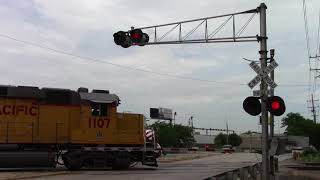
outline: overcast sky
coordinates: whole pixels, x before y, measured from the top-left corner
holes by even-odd
[[[114,44],[112,34],[120,30],[129,30],[131,26],[140,27],[249,10],[258,7],[261,1],[254,0],[230,0],[226,1],[216,0],[163,0],[159,1],[141,0],[136,1],[128,0],[29,0],[0,0],[0,20],[1,24],[0,37],[0,84],[21,85],[76,89],[80,87],[86,87],[90,89],[107,89],[121,97],[122,103],[119,107],[119,111],[128,111],[142,113],[149,117],[149,107],[164,107],[171,108],[177,112],[177,123],[187,124],[188,118],[193,115],[195,127],[225,128],[226,119],[229,123],[229,127],[239,132],[250,130],[258,130],[258,122],[257,117],[252,117],[245,113],[242,107],[243,100],[253,92],[246,84],[255,76],[254,72],[242,58],[259,59],[259,46],[258,42],[244,43],[175,45],[157,45],[124,49]],[[307,103],[309,91],[308,85],[309,81],[308,63],[302,7],[302,0],[270,0],[265,2],[268,7],[267,14],[268,49],[272,48],[276,49],[275,58],[279,65],[275,73],[275,78],[278,85],[275,94],[283,97],[287,106],[287,112],[298,112],[307,117],[311,118]],[[219,82],[219,83],[188,80],[131,70],[101,62],[81,59],[21,43],[3,37],[3,35],[30,42],[46,47],[89,58],[125,66],[161,73]],[[316,49],[320,0],[307,0],[307,6],[311,54],[316,55]],[[242,35],[255,35],[259,33],[258,20],[256,15]],[[238,28],[251,16],[242,16],[236,19],[239,24]],[[230,33],[231,25],[226,25],[225,30],[220,36]],[[218,22],[212,22],[212,28],[217,27]],[[319,93],[315,92],[316,98],[319,98]]]

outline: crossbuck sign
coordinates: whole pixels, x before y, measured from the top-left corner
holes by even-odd
[[[263,72],[257,63],[253,62],[252,61],[249,65],[257,74],[248,84],[248,85],[251,89],[257,85],[263,78],[271,89],[274,89],[277,85],[268,75],[269,73],[275,69],[278,65],[276,62],[277,61],[272,61],[266,68]]]

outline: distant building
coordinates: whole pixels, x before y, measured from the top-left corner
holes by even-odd
[[[288,145],[292,145],[293,146],[288,146],[286,147],[290,149],[295,146],[302,147],[304,148],[309,146],[309,137],[299,136],[290,136],[289,134],[288,139]]]
[[[194,136],[195,142],[195,146],[200,148],[204,148],[209,150],[213,150],[215,148],[214,144],[214,140],[216,136],[214,135],[202,135],[199,133],[195,133]]]
[[[291,150],[292,147],[296,147],[298,146],[304,148],[308,147],[309,145],[309,137],[299,136],[288,136],[284,134],[279,134],[274,136],[278,138],[278,148],[277,152],[281,154],[285,152],[286,151]],[[240,149],[245,150],[252,150],[261,151],[261,133],[252,133],[250,134],[241,134],[240,137],[242,138],[242,142],[239,147]]]
[[[241,134],[240,136],[242,140],[242,142],[239,147],[240,149],[245,150],[251,150],[249,149],[256,150],[260,150],[261,148],[261,134],[259,133],[251,133],[249,134]]]

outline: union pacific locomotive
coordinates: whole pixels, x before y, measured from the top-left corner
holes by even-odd
[[[70,170],[75,170],[85,167],[104,167],[109,166],[115,169],[127,169],[132,163],[139,162],[145,165],[153,166],[157,166],[157,162],[158,154],[154,136],[146,139],[145,134],[145,119],[143,115],[130,113],[118,113],[117,108],[120,103],[119,97],[115,94],[111,94],[106,90],[92,90],[90,93],[87,88],[80,88],[76,91],[67,89],[47,88],[43,88],[23,86],[0,86],[0,167],[55,167],[59,164],[63,165]]]

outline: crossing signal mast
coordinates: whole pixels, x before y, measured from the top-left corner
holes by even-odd
[[[163,44],[179,44],[202,43],[218,43],[253,42],[260,42],[260,52],[259,50],[261,69],[257,64],[251,63],[250,66],[259,74],[249,83],[249,87],[252,88],[261,81],[259,97],[249,97],[244,102],[244,109],[250,114],[255,116],[261,113],[262,125],[262,180],[271,180],[269,172],[269,150],[268,127],[268,111],[275,116],[283,114],[285,110],[284,101],[279,97],[275,96],[271,98],[268,98],[268,91],[267,87],[275,88],[277,85],[270,79],[268,75],[277,65],[277,63],[273,61],[267,68],[267,43],[266,18],[266,12],[267,6],[262,2],[259,7],[241,12],[222,15],[172,23],[138,28],[131,27],[131,29],[127,31],[119,31],[113,34],[115,43],[123,48],[127,48],[133,46],[158,45]],[[256,14],[260,14],[260,34],[252,36],[243,36],[242,33]],[[232,23],[232,34],[221,37],[216,37],[216,35],[230,20]],[[238,26],[235,16],[245,15],[243,14],[252,14],[246,23],[241,26]],[[211,20],[225,18],[226,20],[214,30],[210,30],[209,25]],[[200,27],[204,27],[202,33],[201,38],[190,38]],[[184,28],[190,24],[198,23],[199,24],[185,34],[184,33]],[[169,34],[170,34],[174,31],[178,31],[175,37],[170,40],[166,40]],[[159,36],[159,29],[167,27],[170,30]],[[152,34],[144,32],[152,30]],[[237,32],[236,27],[241,27]],[[153,38],[150,38],[151,34]]]

